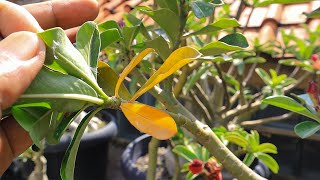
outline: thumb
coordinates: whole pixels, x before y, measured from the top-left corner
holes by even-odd
[[[18,32],[10,35],[0,42],[0,104],[1,105],[0,110],[5,109],[12,105],[26,89],[34,78],[41,68],[43,64],[45,57],[45,46],[41,39],[35,34],[30,32]]]

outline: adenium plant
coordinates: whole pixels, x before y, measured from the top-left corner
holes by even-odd
[[[186,130],[192,134],[203,147],[206,157],[214,157],[217,163],[208,163],[208,158],[204,159],[198,158],[204,163],[202,167],[205,172],[220,179],[218,162],[239,179],[263,179],[248,167],[253,158],[267,159],[274,172],[278,172],[278,166],[269,156],[263,153],[276,153],[274,146],[261,144],[258,140],[254,140],[255,133],[225,135],[231,143],[233,138],[241,141],[236,141],[241,148],[247,150],[248,154],[245,163],[239,160],[226,146],[211,129],[215,124],[226,125],[238,125],[247,120],[248,116],[259,109],[263,98],[272,94],[285,94],[278,89],[291,87],[295,80],[280,73],[276,70],[270,70],[270,75],[263,70],[256,68],[257,64],[267,62],[260,54],[268,51],[268,46],[255,41],[253,50],[246,49],[249,45],[245,37],[240,33],[238,21],[227,13],[229,7],[220,0],[209,1],[205,0],[156,0],[155,8],[145,7],[137,7],[131,14],[127,14],[119,25],[116,21],[107,21],[98,25],[93,22],[88,22],[82,25],[77,35],[75,45],[70,42],[62,29],[58,28],[47,30],[38,34],[46,44],[47,48],[46,60],[43,68],[31,85],[24,94],[9,110],[17,120],[23,128],[27,130],[37,146],[44,137],[49,144],[58,143],[61,137],[67,128],[80,112],[89,107],[93,109],[81,122],[65,155],[60,172],[62,179],[73,179],[75,160],[81,137],[88,123],[93,116],[103,108],[121,109],[132,125],[141,131],[147,133],[160,140],[168,139],[175,135],[178,127]],[[265,92],[253,94],[246,85],[255,71],[262,78],[266,85]],[[159,102],[160,109],[136,102],[136,98],[149,91]],[[289,1],[256,1],[243,1],[254,8],[274,3],[285,3]],[[135,13],[139,13],[151,18],[156,22],[155,26],[147,27]],[[100,50],[108,55],[108,63],[98,60]],[[295,40],[300,43],[302,49],[306,49],[298,56],[303,58],[310,55],[309,48],[303,48],[301,41]],[[223,11],[214,19],[214,8],[222,5]],[[198,108],[188,109],[182,101],[190,102]],[[129,91],[123,82],[126,78],[131,80]],[[226,72],[222,71],[222,65],[229,65],[230,69]],[[297,61],[289,61],[308,68],[305,64]],[[218,36],[220,31],[228,32],[222,37]],[[268,152],[262,147],[272,148]],[[244,72],[250,66],[248,75]],[[149,179],[155,179],[148,175]],[[190,162],[196,158],[191,158]]]

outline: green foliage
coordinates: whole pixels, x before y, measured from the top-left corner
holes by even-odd
[[[210,3],[202,1],[192,1],[194,2],[190,2],[190,7],[191,5],[192,10],[197,18],[203,18],[211,15],[212,14],[213,14],[214,5]]]
[[[91,70],[95,77],[97,76],[97,68],[96,70],[101,43],[99,31],[98,32],[97,25],[93,22],[87,22],[82,25],[77,34],[76,39],[76,46],[79,51],[85,59],[86,60],[88,65],[90,66]]]
[[[306,101],[303,99],[299,99],[300,103],[291,98],[286,96],[272,96],[263,100],[264,103],[270,104],[297,113],[312,119],[316,121],[305,121],[300,123],[295,126],[294,130],[297,135],[302,138],[306,138],[316,133],[320,128],[320,123],[319,125],[320,119],[319,114],[315,111],[311,101]]]

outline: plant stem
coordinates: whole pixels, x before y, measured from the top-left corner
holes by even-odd
[[[148,166],[147,175],[146,179],[149,180],[155,180],[156,178],[157,159],[158,153],[158,146],[159,148],[160,141],[153,137],[152,136],[151,140],[148,145],[148,158],[149,156]]]

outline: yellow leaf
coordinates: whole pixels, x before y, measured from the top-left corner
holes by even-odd
[[[182,47],[176,50],[172,53],[170,55],[165,61],[161,67],[156,71],[140,89],[135,93],[130,101],[131,102],[135,101],[137,98],[160,82],[166,78],[171,75],[185,65],[201,56],[201,53],[197,50],[191,47],[185,46],[187,47]]]
[[[137,129],[142,132],[146,133],[160,140],[164,140],[168,139],[172,137],[177,133],[177,129],[176,124],[172,117],[160,110],[150,106],[144,104],[130,103],[122,103],[120,107],[124,114],[132,125]]]
[[[98,61],[98,71],[97,80],[99,85],[105,93],[109,96],[113,96],[115,91],[115,87],[119,77],[117,73],[106,63],[102,61]],[[122,82],[121,85],[119,89],[119,95],[124,99],[128,100],[131,98],[131,94],[130,93],[125,86],[124,86]]]
[[[145,56],[151,52],[155,52],[155,50],[151,48],[148,48],[144,50],[132,59],[128,65],[125,68],[122,73],[121,73],[115,88],[115,96],[118,97],[119,97],[118,90],[119,92],[120,85],[125,78],[132,70]]]

